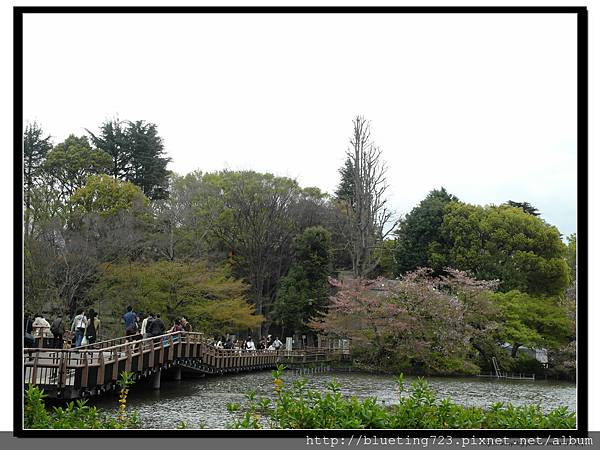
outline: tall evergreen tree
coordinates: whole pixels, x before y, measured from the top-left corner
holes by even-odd
[[[50,140],[50,136],[43,137],[44,133],[41,127],[36,122],[27,125],[24,133],[23,146],[23,162],[24,184],[24,197],[26,209],[30,206],[30,192],[41,169],[41,167],[48,153],[52,147]]]
[[[116,179],[127,180],[128,175],[130,168],[130,164],[131,156],[126,137],[126,131],[124,127],[124,122],[117,119],[112,119],[104,122],[101,127],[98,136],[86,129],[90,137],[93,144],[99,149],[104,151],[111,157],[112,161],[111,167],[108,173]]]
[[[99,135],[95,135],[88,130],[94,145],[111,156],[112,162],[109,174],[117,179],[132,182],[141,188],[146,196],[151,199],[159,199],[167,197],[168,187],[168,172],[166,168],[171,159],[164,156],[164,148],[162,139],[159,135],[155,124],[142,121],[121,121],[115,119],[107,121],[102,125]]]
[[[131,162],[130,173],[128,180],[141,187],[145,195],[151,199],[160,199],[167,197],[168,187],[168,172],[166,166],[172,159],[164,156],[164,148],[162,139],[158,134],[156,125],[142,121],[130,122],[126,134],[127,141],[130,149]]]
[[[342,200],[347,202],[353,205],[354,187],[353,175],[354,171],[352,162],[350,158],[347,158],[343,166],[338,171],[341,177],[340,182],[335,192],[335,195],[338,200]]]
[[[449,194],[443,186],[440,190],[434,189],[402,220],[396,233],[397,237],[397,242],[395,254],[395,273],[399,275],[412,271],[420,267],[429,267],[429,246],[433,243],[442,241],[440,228],[442,224],[445,208],[448,203],[459,200],[454,195]]]
[[[28,235],[30,223],[31,194],[41,170],[41,167],[48,153],[52,147],[50,140],[50,136],[43,137],[44,133],[41,127],[35,121],[31,124],[28,124],[25,129],[23,141],[23,171],[25,218],[25,230]]]

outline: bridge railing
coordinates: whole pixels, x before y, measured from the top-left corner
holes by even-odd
[[[93,379],[93,385],[101,385],[117,380],[121,371],[141,371],[172,362],[177,357],[185,355],[199,355],[198,347],[204,343],[203,333],[185,332],[180,331],[159,336],[136,340],[127,340],[120,338],[100,343],[97,349],[95,344],[70,349],[28,348],[24,349],[24,368],[26,384],[65,386],[80,386],[87,387]]]
[[[67,349],[37,348],[24,348],[24,384],[32,384],[61,389],[71,387],[78,389],[85,389],[105,386],[116,382],[123,371],[147,374],[162,368],[178,363],[210,373],[221,373],[242,370],[253,370],[271,367],[278,363],[293,365],[297,364],[327,362],[342,359],[344,353],[343,349],[334,350],[314,347],[292,350],[259,350],[221,349],[209,344],[202,333],[178,331],[155,337],[133,340],[125,338],[119,338],[82,347]]]

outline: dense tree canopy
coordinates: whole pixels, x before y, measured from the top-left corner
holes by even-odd
[[[128,182],[122,182],[105,175],[89,177],[87,184],[76,191],[70,199],[70,202],[76,210],[86,213],[94,213],[104,217],[116,214],[120,211],[126,210],[145,205],[147,200],[141,190],[136,186]]]
[[[569,343],[575,338],[572,323],[565,308],[554,298],[534,296],[515,290],[506,293],[494,293],[491,297],[494,303],[498,305],[501,311],[500,320],[502,324],[499,335],[499,339],[512,345],[513,351],[514,357],[519,347],[524,346],[532,348],[544,348],[557,349]]]
[[[450,194],[442,186],[441,190],[434,189],[401,221],[396,232],[397,242],[395,257],[395,274],[402,274],[416,269],[420,267],[430,267],[430,245],[435,242],[443,242],[441,227],[446,206],[451,202],[459,201],[454,195]]]
[[[264,318],[254,314],[254,309],[246,300],[247,285],[239,280],[233,279],[227,267],[213,268],[205,262],[162,261],[154,263],[131,263],[104,265],[100,279],[90,296],[90,301],[114,316],[120,317],[128,304],[134,306],[136,311],[160,313],[170,321],[177,317],[185,316],[193,324],[195,329],[209,333],[245,331],[260,324]]]
[[[454,202],[447,205],[440,230],[442,239],[431,244],[430,263],[434,268],[448,266],[463,270],[470,270],[479,279],[493,280],[498,278],[501,282],[500,289],[505,292],[515,289],[532,294],[556,295],[562,293],[569,284],[569,270],[564,258],[564,245],[556,228],[549,225],[539,218],[529,214],[518,208],[506,206],[478,206]]]

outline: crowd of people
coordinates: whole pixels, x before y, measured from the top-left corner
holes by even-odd
[[[34,315],[35,319],[33,321],[29,315],[25,315],[24,324],[24,335],[25,347],[29,348],[33,347],[66,348],[73,346],[77,347],[96,343],[100,332],[101,323],[97,313],[93,308],[87,310],[80,308],[71,322],[62,315],[58,315],[50,324],[42,312]]]
[[[283,344],[277,336],[273,339],[271,335],[269,335],[260,339],[257,347],[251,335],[246,340],[240,339],[236,339],[229,336],[227,338],[224,336],[216,336],[208,343],[216,348],[223,349],[232,349],[240,352],[262,350],[277,351],[283,349]]]
[[[26,314],[25,319],[25,348],[41,347],[62,348],[78,347],[93,344],[99,339],[101,322],[96,311],[92,308],[88,309],[78,308],[72,322],[60,315],[50,324],[43,314],[36,314],[34,321]],[[136,313],[131,306],[127,306],[126,311],[122,317],[124,328],[124,334],[128,340],[137,340],[160,336],[169,333],[181,331],[192,332],[192,326],[185,317],[174,319],[171,327],[167,329],[160,313]],[[283,344],[276,335],[275,339],[270,335],[261,338],[256,345],[251,335],[246,339],[237,339],[233,336],[216,336],[208,342],[218,349],[230,349],[242,352],[261,350],[277,351],[283,348]]]

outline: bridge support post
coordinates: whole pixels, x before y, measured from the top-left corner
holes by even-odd
[[[179,366],[175,367],[174,376],[174,380],[179,381],[180,381],[182,377],[181,372],[181,368],[182,367]]]
[[[161,374],[161,370],[159,370],[153,374],[153,389],[157,389],[156,390],[160,389]]]

